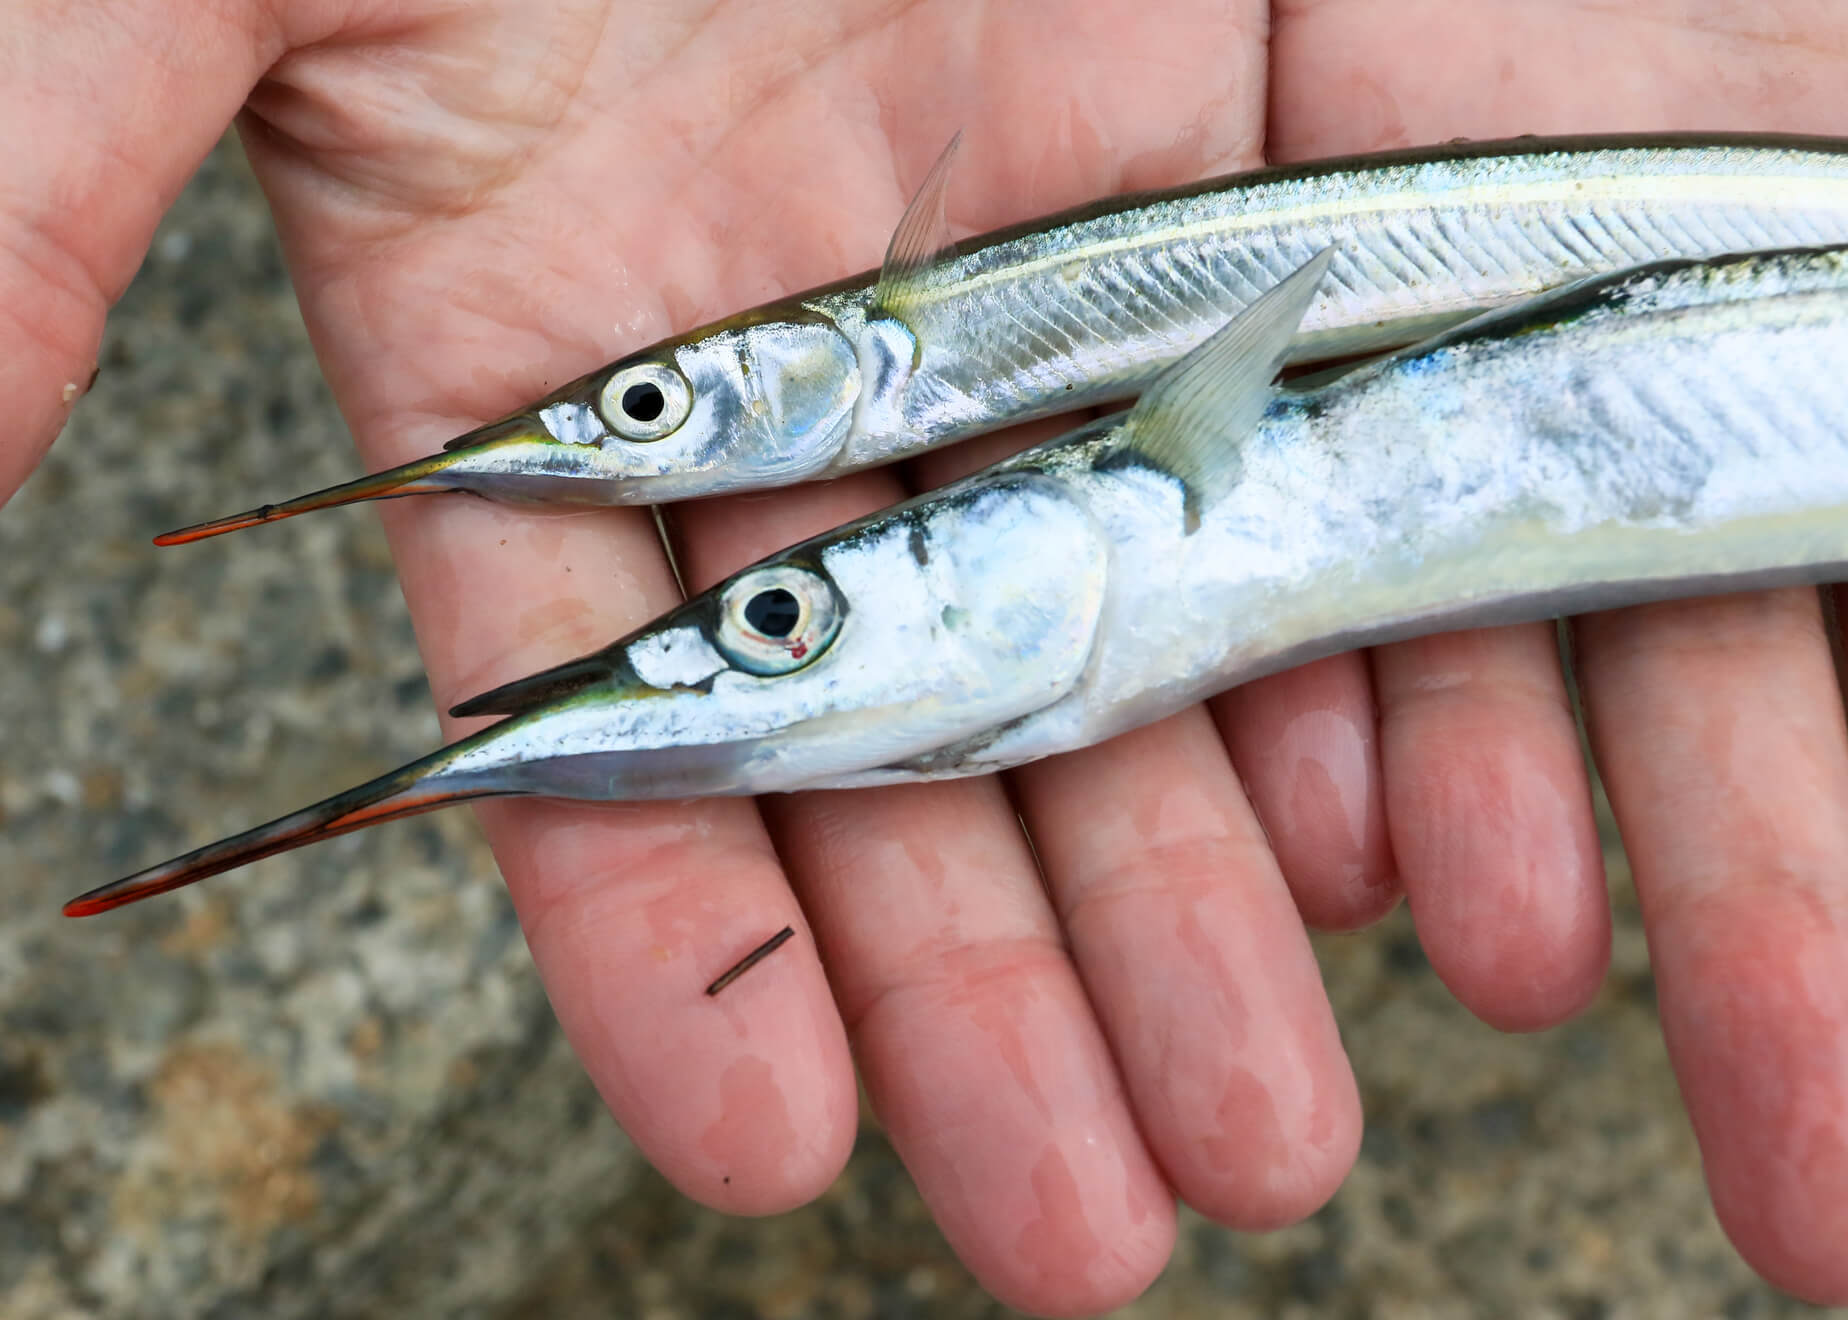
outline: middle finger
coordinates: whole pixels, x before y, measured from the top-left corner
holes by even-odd
[[[1301,919],[1207,708],[1197,705],[1169,719],[1102,744],[1020,768],[1010,774],[1081,975],[1132,1097],[1142,1133],[1171,1183],[1191,1206],[1218,1220],[1248,1229],[1279,1227],[1314,1211],[1339,1186],[1357,1152],[1360,1129],[1358,1097]],[[925,455],[911,466],[923,485],[946,481],[1018,447],[1020,436],[996,436]],[[1065,425],[1055,419],[1021,431],[1043,437]]]

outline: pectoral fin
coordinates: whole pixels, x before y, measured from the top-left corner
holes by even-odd
[[[1138,400],[1118,432],[1124,458],[1138,460],[1173,476],[1186,490],[1189,531],[1197,524],[1198,517],[1231,487],[1239,471],[1237,443],[1253,430],[1273,396],[1273,383],[1333,257],[1333,247],[1323,250],[1247,306],[1226,325],[1161,376]]]

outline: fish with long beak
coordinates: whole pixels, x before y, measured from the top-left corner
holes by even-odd
[[[770,304],[661,342],[572,382],[517,414],[452,441],[444,452],[341,486],[164,534],[157,542],[174,545],[339,504],[424,493],[465,491],[511,501],[589,505],[649,504],[788,484],[883,463],[1013,422],[1133,396],[1257,295],[1327,245],[1340,251],[1287,353],[1291,362],[1341,358],[1412,342],[1470,315],[1594,273],[1651,260],[1848,241],[1848,142],[1804,138],[1659,136],[1486,142],[1261,170],[1158,193],[1125,196],[951,246],[943,214],[951,150],[937,163],[896,229],[880,272]]]
[[[353,828],[470,798],[510,794],[608,800],[838,788],[990,772],[1102,740],[1248,679],[1337,650],[1461,626],[1529,620],[1680,595],[1839,578],[1848,564],[1848,248],[1651,265],[1584,282],[1351,369],[1314,390],[1276,390],[1271,383],[1330,260],[1325,252],[1264,295],[1121,414],[765,559],[604,650],[466,701],[453,713],[512,717],[369,785],[84,895],[65,910],[89,915]]]

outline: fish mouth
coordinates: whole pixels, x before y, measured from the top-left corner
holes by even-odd
[[[581,487],[591,474],[580,456],[596,447],[564,444],[555,439],[536,418],[522,416],[491,424],[449,442],[441,452],[377,473],[291,499],[170,531],[154,538],[156,546],[181,545],[319,510],[357,503],[417,495],[469,493],[519,497],[525,487],[531,487],[530,499],[569,499],[572,487]]]
[[[308,807],[87,892],[63,905],[67,917],[94,916],[284,852],[372,825],[482,798],[530,796],[589,801],[665,800],[756,792],[760,750],[773,729],[740,728],[698,690],[622,684],[547,704],[491,726],[397,770]]]
[[[261,859],[372,825],[421,813],[478,797],[504,795],[508,790],[445,788],[418,782],[421,762],[256,828],[194,850],[169,861],[89,891],[63,904],[62,913],[68,917],[92,916],[176,889]]]

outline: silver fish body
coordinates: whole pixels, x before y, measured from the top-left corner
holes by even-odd
[[[972,240],[896,289],[870,275],[736,316],[644,350],[568,385],[531,408],[454,442],[447,452],[372,478],[170,534],[162,543],[181,542],[313,509],[385,495],[464,489],[507,499],[589,504],[643,504],[775,486],[881,464],[1012,422],[1131,397],[1252,299],[1329,244],[1339,252],[1329,278],[1305,317],[1291,360],[1324,360],[1407,343],[1464,317],[1600,271],[1661,259],[1848,242],[1848,143],[1815,138],[1674,137],[1483,142],[1251,172],[1161,193],[1128,196]]]
[[[1504,314],[1360,369],[1316,392],[1280,395],[1251,436],[1231,447],[1237,474],[1223,499],[1186,531],[1181,484],[1152,468],[1095,471],[1096,455],[1112,453],[1117,420],[1016,462],[1056,480],[1093,517],[1110,549],[1108,588],[1084,676],[1057,704],[904,769],[932,774],[977,772],[1100,741],[1251,678],[1341,650],[1459,627],[1533,620],[1660,599],[1848,577],[1848,252],[1770,254],[1671,269],[1644,269]]]
[[[1599,278],[1483,318],[1302,392],[1267,387],[1321,267],[1292,275],[1144,395],[1136,407],[932,493],[775,554],[605,650],[467,702],[454,713],[514,716],[397,773],[77,899],[66,911],[97,912],[332,833],[474,796],[517,793],[609,800],[847,787],[984,773],[1094,743],[1245,680],[1328,652],[1463,625],[1517,621],[1716,590],[1831,580],[1848,570],[1848,248],[1657,265]],[[1225,357],[1251,342],[1262,371]]]

